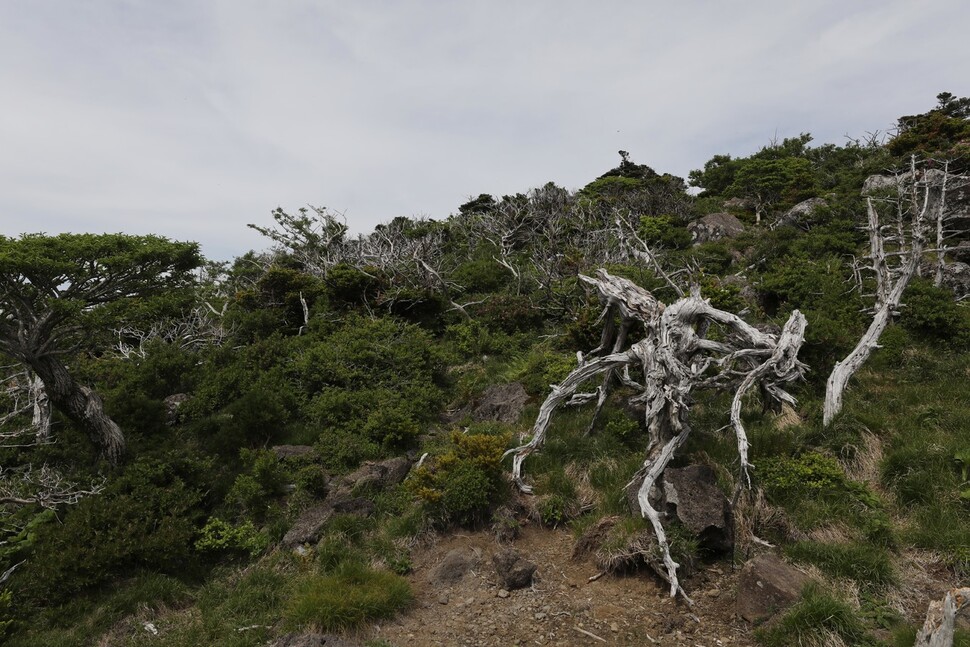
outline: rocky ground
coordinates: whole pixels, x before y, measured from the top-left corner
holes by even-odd
[[[412,583],[417,600],[410,611],[375,629],[369,638],[382,639],[397,647],[412,645],[682,645],[701,647],[754,645],[749,624],[735,616],[734,593],[739,575],[727,561],[709,565],[684,585],[696,602],[693,609],[669,597],[667,588],[645,571],[629,576],[601,575],[593,562],[571,560],[574,538],[569,531],[527,526],[513,546],[538,567],[531,587],[508,591],[499,580],[491,557],[503,548],[490,532],[459,534],[442,539],[436,545],[415,551]]]

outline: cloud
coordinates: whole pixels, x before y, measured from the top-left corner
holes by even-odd
[[[550,180],[576,189],[615,164],[617,149],[630,150],[636,161],[683,175],[717,153],[748,154],[772,139],[811,131],[822,142],[889,127],[897,116],[927,110],[940,90],[968,94],[954,82],[963,78],[961,26],[970,18],[970,7],[957,0],[913,2],[778,2],[584,3],[571,1],[516,3],[243,1],[171,2],[105,0],[86,3],[7,3],[0,6],[0,99],[4,108],[0,129],[0,233],[12,235],[25,231],[125,231],[199,240],[208,255],[223,259],[266,244],[245,223],[268,223],[271,208],[318,204],[344,211],[357,232],[399,215],[448,216],[469,195],[523,191]]]

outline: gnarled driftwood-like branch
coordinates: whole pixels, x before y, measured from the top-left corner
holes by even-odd
[[[666,307],[649,292],[623,277],[613,276],[601,268],[594,277],[579,275],[582,281],[595,289],[605,308],[603,337],[590,357],[606,351],[610,354],[588,360],[579,352],[580,365],[558,385],[553,385],[550,394],[542,405],[528,441],[506,453],[513,456],[512,478],[524,493],[533,491],[522,477],[523,460],[543,445],[554,411],[563,405],[597,400],[596,414],[600,411],[613,375],[622,370],[621,383],[640,392],[630,400],[643,408],[648,434],[646,456],[640,473],[644,478],[637,495],[642,515],[651,522],[661,553],[672,597],[679,594],[689,601],[677,578],[678,565],[671,556],[660,514],[650,503],[651,491],[678,450],[685,444],[690,432],[688,417],[694,389],[734,389],[730,421],[738,440],[740,463],[740,483],[747,483],[750,467],[747,438],[740,415],[742,397],[757,384],[771,397],[791,403],[795,400],[781,387],[801,377],[806,367],[796,357],[804,338],[806,319],[795,310],[779,336],[761,331],[733,314],[714,307],[695,290]],[[605,373],[605,380],[595,393],[577,393],[585,382]],[[627,333],[636,322],[646,330],[643,339],[627,345]],[[629,369],[640,370],[642,381],[631,379]],[[706,336],[714,329],[721,331],[717,341]]]

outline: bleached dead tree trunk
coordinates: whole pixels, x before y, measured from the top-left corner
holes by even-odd
[[[51,405],[43,381],[23,365],[17,364],[1,368],[14,370],[0,379],[3,386],[0,392],[0,405],[7,410],[0,415],[0,446],[27,446],[49,442],[52,416]],[[30,413],[30,422],[26,423],[27,413]]]
[[[823,412],[823,425],[827,427],[842,409],[845,390],[850,379],[878,347],[878,340],[900,307],[902,296],[911,279],[918,271],[924,251],[928,226],[931,220],[940,221],[945,203],[945,191],[936,201],[931,201],[932,182],[918,175],[915,157],[911,161],[910,172],[901,180],[909,185],[896,183],[899,195],[895,200],[895,226],[882,224],[873,196],[867,198],[867,228],[870,244],[869,258],[872,264],[869,268],[875,275],[875,309],[872,321],[857,345],[841,362],[837,362],[827,380]]]
[[[506,453],[513,455],[512,476],[519,488],[528,494],[533,489],[523,481],[522,466],[526,458],[543,445],[553,413],[562,405],[597,400],[602,405],[602,387],[593,393],[579,393],[580,387],[591,378],[623,369],[623,383],[640,392],[630,400],[643,407],[648,433],[646,457],[638,475],[644,478],[637,494],[641,512],[654,529],[672,596],[680,594],[689,601],[677,578],[678,565],[671,556],[660,514],[651,503],[651,491],[678,450],[686,443],[690,433],[689,414],[692,392],[701,389],[736,389],[730,416],[731,426],[737,438],[742,484],[748,481],[748,443],[740,415],[740,400],[757,383],[769,396],[790,402],[795,400],[780,387],[802,376],[805,368],[796,355],[803,341],[806,321],[799,311],[794,311],[780,336],[764,333],[733,314],[715,308],[695,291],[666,307],[648,291],[627,280],[600,269],[595,278],[579,275],[582,281],[595,288],[604,307],[604,333],[599,347],[589,355],[605,352],[609,354],[589,360],[578,352],[579,366],[560,384],[554,386],[540,409],[529,441]],[[644,325],[644,338],[627,346],[623,334],[634,322]],[[636,382],[629,374],[630,367],[640,371],[642,382]],[[706,336],[715,329],[722,333],[717,341]]]
[[[970,587],[949,590],[942,601],[934,601],[930,603],[924,624],[917,635],[914,647],[952,647],[954,640],[954,634],[955,618],[960,611],[970,606]]]

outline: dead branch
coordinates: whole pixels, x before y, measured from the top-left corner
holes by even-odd
[[[919,171],[915,157],[911,157],[910,172],[892,179],[899,197],[891,201],[894,207],[892,214],[894,221],[889,227],[883,224],[874,199],[871,195],[867,197],[867,229],[870,245],[869,259],[871,266],[858,268],[857,273],[867,269],[875,275],[875,309],[870,325],[856,346],[841,362],[837,362],[827,381],[823,412],[823,425],[828,426],[842,409],[844,393],[850,379],[868,359],[877,346],[879,338],[901,306],[902,296],[912,277],[918,273],[925,249],[925,243],[930,221],[940,222],[944,217],[946,178],[939,179],[941,172]]]
[[[806,319],[795,310],[779,337],[756,329],[736,315],[715,308],[695,290],[667,307],[649,292],[624,278],[613,276],[601,268],[595,278],[580,275],[581,280],[595,289],[604,307],[604,328],[600,344],[590,355],[610,349],[610,354],[587,361],[579,354],[580,365],[558,385],[553,385],[536,418],[529,441],[505,453],[512,456],[512,477],[523,493],[533,491],[522,477],[523,460],[543,445],[554,411],[565,404],[597,400],[597,414],[602,406],[611,376],[620,369],[625,373],[624,383],[640,391],[630,401],[643,407],[648,433],[646,456],[640,475],[644,476],[638,495],[641,512],[654,529],[672,596],[679,594],[689,601],[677,578],[678,564],[672,559],[659,512],[651,506],[651,492],[677,451],[686,443],[691,430],[688,417],[694,389],[735,389],[730,421],[738,440],[741,474],[739,483],[747,483],[749,468],[747,441],[740,415],[741,399],[756,384],[770,397],[793,403],[795,399],[781,387],[802,376],[806,368],[796,357],[804,338]],[[645,326],[645,338],[628,345],[626,332],[635,321]],[[589,379],[605,374],[604,384],[594,393],[576,393]],[[639,368],[643,376],[642,385],[629,378],[628,369]],[[707,333],[715,328],[721,332],[722,341],[706,339]]]
[[[98,494],[103,490],[106,478],[87,487],[82,487],[66,479],[58,472],[45,464],[38,468],[29,465],[25,467],[16,469],[0,467],[0,505],[39,505],[45,508],[55,508],[61,505],[73,505],[85,497]]]
[[[952,647],[954,639],[954,628],[956,615],[970,606],[970,588],[965,587],[953,589],[947,592],[942,601],[934,601],[930,603],[924,624],[917,636],[914,647]]]

